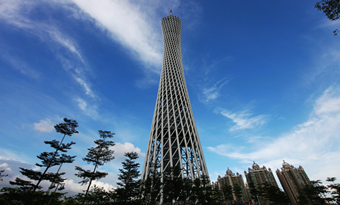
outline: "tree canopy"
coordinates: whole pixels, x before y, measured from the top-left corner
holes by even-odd
[[[118,187],[116,190],[116,194],[117,200],[120,204],[137,204],[140,200],[141,196],[140,191],[140,182],[138,179],[140,175],[140,173],[138,169],[140,165],[136,161],[137,158],[138,160],[138,154],[135,152],[128,152],[124,154],[126,158],[124,162],[122,162],[123,168],[124,169],[119,169],[120,175],[119,173],[118,179],[121,181],[117,183]]]
[[[114,134],[109,131],[105,131],[99,130],[100,138],[100,139],[93,141],[96,145],[96,147],[94,147],[88,148],[88,152],[86,156],[87,157],[81,158],[89,164],[95,165],[93,171],[89,170],[86,170],[78,166],[76,166],[76,170],[79,172],[75,174],[75,175],[82,179],[79,183],[82,185],[89,183],[83,200],[84,205],[89,190],[92,182],[93,180],[97,180],[105,177],[109,174],[107,172],[103,172],[97,171],[98,166],[102,166],[107,162],[111,161],[115,158],[113,155],[114,151],[110,149],[110,148],[116,144],[112,141],[106,139],[111,138],[112,138]]]
[[[340,1],[338,0],[321,0],[321,1],[316,3],[315,8],[319,10],[320,11],[324,12],[327,18],[332,21],[338,20],[340,17]],[[334,35],[337,35],[339,31],[338,29],[337,29],[333,31]]]

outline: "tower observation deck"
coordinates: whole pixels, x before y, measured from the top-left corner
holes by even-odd
[[[191,106],[184,75],[181,51],[181,19],[171,14],[162,19],[161,23],[163,36],[163,57],[162,68],[157,97],[149,139],[142,175],[142,181],[148,179],[153,173],[157,173],[162,178],[166,176],[173,167],[178,167],[181,171],[182,178],[188,178],[192,180],[199,178],[203,175],[208,176],[208,172],[205,161],[194,118]]]

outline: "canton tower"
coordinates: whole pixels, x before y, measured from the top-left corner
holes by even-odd
[[[154,173],[157,172],[161,178],[168,175],[171,168],[176,167],[181,169],[182,178],[188,178],[192,180],[199,178],[203,175],[208,176],[208,172],[194,119],[184,75],[181,51],[181,19],[173,15],[171,10],[170,15],[162,19],[161,23],[163,36],[163,60],[159,86],[147,150],[142,175],[143,182]]]

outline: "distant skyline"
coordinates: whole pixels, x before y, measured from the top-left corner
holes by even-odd
[[[158,1],[154,0],[61,0],[37,0],[33,1],[13,0],[0,0],[0,137],[0,169],[5,169],[8,176],[0,183],[0,187],[9,186],[8,181],[20,175],[18,167],[33,168],[38,161],[36,155],[49,149],[44,140],[61,139],[61,135],[55,133],[53,126],[66,117],[79,121],[79,133],[65,140],[76,142],[69,154],[77,155],[75,163],[63,167],[62,171],[67,173],[66,191],[72,194],[85,189],[78,184],[80,180],[74,176],[76,165],[87,166],[81,159],[86,155],[88,147],[94,146],[93,141],[99,137],[98,130],[108,130],[115,133],[115,159],[100,169],[109,172],[108,177],[97,182],[98,186],[109,188],[116,187],[118,170],[124,158],[124,152],[135,151],[140,155],[141,171],[149,137],[161,70],[163,46],[160,20],[171,12],[182,20],[182,33],[181,42],[184,72],[194,116],[211,180],[216,181],[218,175],[224,176],[228,166],[234,173],[241,173],[251,167],[253,161],[274,171],[282,166],[282,159],[296,167],[302,165],[310,179],[325,181],[327,177],[340,177],[338,173],[340,169],[340,68],[339,36],[333,36],[333,30],[340,27],[339,21],[330,22],[324,14],[313,7],[317,1],[274,1],[246,2],[230,1],[216,2],[189,0]]]

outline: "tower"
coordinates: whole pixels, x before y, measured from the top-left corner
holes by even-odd
[[[181,20],[177,17],[172,15],[170,10],[170,15],[162,19],[161,23],[163,36],[163,61],[158,92],[149,139],[142,175],[143,181],[150,177],[152,173],[157,172],[161,177],[161,181],[169,173],[171,168],[177,167],[181,170],[180,174],[182,178],[188,178],[193,180],[203,175],[208,176],[208,172],[193,115],[184,75],[181,52]]]
[[[298,204],[298,199],[300,189],[301,190],[307,185],[311,185],[310,181],[307,175],[302,167],[296,168],[292,165],[289,164],[283,160],[281,171],[277,168],[276,173],[283,188],[285,192],[288,196],[292,204]]]

